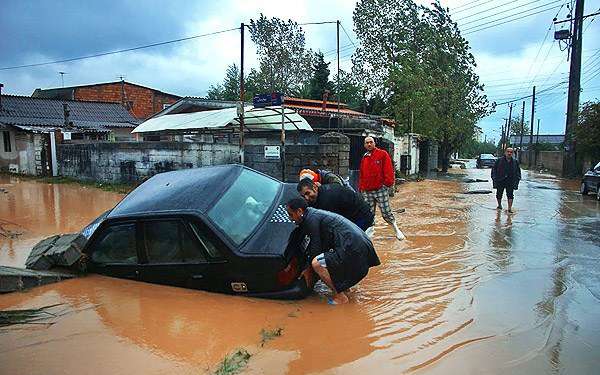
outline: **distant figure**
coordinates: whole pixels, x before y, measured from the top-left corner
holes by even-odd
[[[360,194],[349,188],[338,184],[329,184],[320,186],[309,178],[305,178],[300,181],[297,186],[298,191],[311,207],[336,213],[343,216],[355,224],[364,231],[368,233],[373,231],[368,229],[373,226],[374,220],[374,215],[368,205]]]
[[[395,174],[393,165],[390,156],[386,151],[376,147],[374,138],[369,136],[364,139],[364,146],[367,151],[362,158],[360,166],[359,191],[362,193],[365,200],[369,205],[373,213],[375,214],[377,204],[381,211],[383,219],[394,228],[397,240],[404,240],[405,236],[398,227],[393,213],[389,199],[389,193],[388,189],[393,186],[395,179]]]
[[[521,172],[519,164],[517,160],[513,158],[513,149],[509,147],[505,151],[504,156],[497,159],[491,171],[491,178],[493,182],[493,188],[497,189],[496,197],[497,199],[497,209],[501,211],[502,207],[501,203],[504,190],[506,190],[506,192],[508,203],[508,212],[513,213],[512,208],[514,197],[513,191],[518,189],[518,187],[521,177]]]
[[[313,285],[313,272],[335,293],[328,303],[333,304],[343,304],[348,302],[348,298],[344,291],[355,285],[367,275],[369,268],[381,264],[379,259],[370,240],[364,232],[350,221],[340,215],[330,212],[308,207],[306,201],[301,198],[294,198],[287,203],[287,211],[290,218],[309,239],[308,244],[304,250],[304,255],[308,262],[308,267],[301,273],[309,286]]]
[[[299,175],[299,182],[306,178],[310,179],[310,180],[319,185],[337,184],[340,185],[345,186],[353,190],[348,181],[342,177],[330,171],[326,170],[317,169],[316,172],[310,169],[302,169]]]

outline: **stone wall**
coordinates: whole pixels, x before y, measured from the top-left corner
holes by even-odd
[[[300,170],[305,168],[318,169],[326,169],[334,172],[344,177],[348,177],[349,173],[349,158],[350,146],[348,137],[338,133],[333,132],[322,135],[318,139],[318,144],[290,144],[285,146],[285,182],[297,182]],[[267,159],[264,155],[264,145],[247,145],[245,148],[245,164],[249,167],[260,171],[278,179],[282,179],[281,159]],[[269,145],[276,146],[281,145],[272,141]]]
[[[189,143],[181,142],[122,142],[118,143],[102,142],[93,144],[64,144],[58,145],[58,155],[59,175],[78,179],[107,182],[119,182],[124,183],[137,182],[158,173],[174,170],[239,162],[239,147],[227,144]]]

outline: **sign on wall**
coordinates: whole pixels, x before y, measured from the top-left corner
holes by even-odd
[[[253,103],[254,107],[258,108],[270,106],[281,106],[283,103],[283,94],[275,92],[274,93],[264,94],[259,94],[255,95],[253,99]]]
[[[264,146],[264,155],[266,159],[280,159],[280,146]]]

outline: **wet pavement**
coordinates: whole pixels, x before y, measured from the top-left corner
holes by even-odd
[[[527,172],[516,194],[514,214],[496,211],[494,194],[466,195],[463,191],[492,189],[490,182],[462,183],[463,178],[489,179],[489,170],[456,170],[448,178],[403,184],[393,201],[394,209],[407,208],[396,216],[409,240],[399,243],[378,215],[374,244],[383,262],[350,292],[351,304],[329,307],[318,293],[302,301],[288,302],[251,299],[93,276],[37,288],[24,293],[0,295],[0,309],[32,308],[59,303],[47,325],[0,327],[0,373],[55,374],[61,373],[96,374],[144,373],[195,374],[209,372],[228,352],[245,347],[252,355],[246,372],[253,374],[367,374],[509,373],[514,374],[553,373],[596,374],[600,361],[600,204],[591,197],[581,197],[576,191],[579,183]],[[59,232],[74,232],[120,200],[121,195],[73,185],[51,185],[1,176],[0,186],[9,192],[0,196],[0,224],[15,236],[0,236],[0,265],[23,266],[28,250],[41,238]],[[260,330],[282,328],[282,335],[262,344]]]

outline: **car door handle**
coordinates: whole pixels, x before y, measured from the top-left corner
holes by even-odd
[[[191,278],[195,280],[202,279],[203,279],[204,276],[202,275],[192,275]]]

